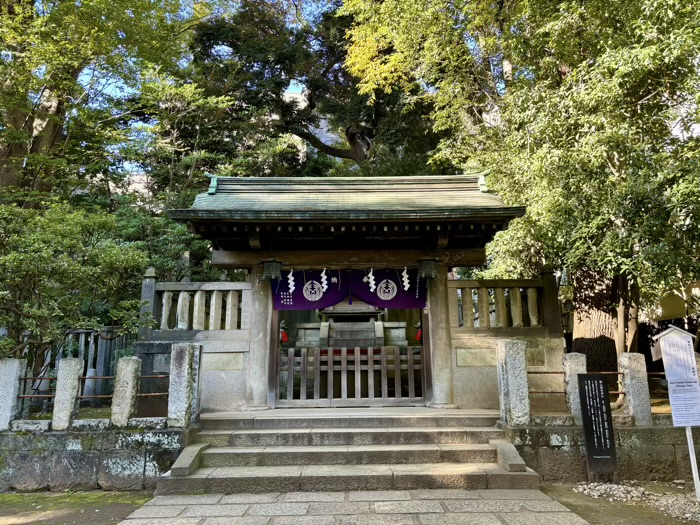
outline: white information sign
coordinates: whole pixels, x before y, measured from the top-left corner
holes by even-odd
[[[693,347],[693,335],[676,327],[672,327],[654,338],[660,344],[668,386],[674,426],[685,426],[687,440],[696,498],[700,502],[700,480],[691,426],[700,426],[700,383],[698,379],[697,361]]]
[[[700,383],[698,379],[698,372],[693,345],[692,334],[679,330],[673,330],[661,336],[659,341],[661,348],[668,387],[674,426],[679,427],[700,426]]]

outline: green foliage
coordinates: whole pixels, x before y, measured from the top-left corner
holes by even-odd
[[[141,276],[148,262],[146,254],[134,246],[115,240],[117,223],[114,216],[101,212],[88,212],[76,210],[65,204],[49,204],[43,210],[21,208],[11,205],[0,205],[0,325],[8,329],[8,336],[0,340],[3,353],[18,353],[27,346],[41,351],[62,337],[66,330],[80,328],[99,328],[105,324],[120,323],[124,332],[133,331],[138,318],[132,313],[138,310],[138,304],[134,304],[134,297],[138,297]]]
[[[546,264],[576,272],[592,272],[604,280],[623,274],[638,283],[649,305],[665,291],[677,289],[700,276],[700,233],[697,137],[700,36],[700,13],[692,3],[670,0],[491,2],[451,2],[348,0],[342,11],[357,20],[349,34],[352,42],[347,60],[350,70],[361,77],[360,89],[369,95],[413,89],[417,78],[424,89],[421,97],[434,100],[434,126],[450,133],[440,144],[436,157],[469,168],[490,169],[488,184],[510,204],[528,206],[527,217],[517,220],[490,245],[488,276],[534,276]]]

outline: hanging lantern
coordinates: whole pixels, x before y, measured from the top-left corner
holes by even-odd
[[[270,279],[268,280],[277,279],[281,279],[281,263],[274,261],[268,261],[263,263],[263,279]]]
[[[421,260],[419,263],[418,274],[419,278],[437,278],[437,265],[436,261],[432,260]]]

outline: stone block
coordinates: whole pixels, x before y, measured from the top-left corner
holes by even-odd
[[[623,374],[622,379],[623,391],[625,392],[623,409],[626,414],[634,417],[635,426],[652,426],[651,405],[648,384],[645,357],[643,354],[635,353],[624,353],[618,357],[619,371]]]
[[[679,479],[692,480],[692,473],[690,456],[687,446],[678,445],[674,447],[676,456],[677,475],[675,479]],[[696,453],[697,455],[697,448]]]
[[[142,360],[137,357],[123,357],[117,361],[117,369],[112,402],[111,419],[112,424],[118,427],[126,427],[131,417],[136,411],[141,371]]]
[[[585,450],[581,447],[562,447],[560,448],[540,448],[538,451],[539,458],[537,471],[545,482],[555,481],[564,482],[578,482],[587,479],[587,471],[585,455]]]
[[[653,481],[674,480],[678,472],[676,461],[676,457],[675,448],[670,445],[650,446],[640,447],[634,450],[632,456],[634,464],[635,479],[642,480]]]
[[[582,416],[579,391],[578,375],[587,373],[586,355],[578,353],[571,353],[563,356],[562,360],[565,374],[564,385],[566,396],[566,402],[567,408],[574,417],[576,425],[582,424]]]
[[[51,455],[47,454],[38,454],[31,452],[20,451],[8,457],[6,463],[6,467],[9,474],[10,488],[20,492],[30,492],[46,490],[49,488],[49,475],[51,464]]]
[[[241,353],[207,353],[202,356],[202,371],[227,370],[244,370],[245,354]]]
[[[94,490],[98,488],[97,479],[97,472],[99,460],[99,453],[95,452],[75,451],[54,452],[51,458],[51,464],[49,474],[49,487],[51,491],[77,491]]]
[[[526,353],[526,358],[527,366],[534,367],[542,367],[546,366],[546,348],[540,345],[532,345],[527,348]]]
[[[79,419],[71,421],[71,430],[78,431],[101,431],[105,430],[109,427],[110,423],[110,419]]]
[[[191,422],[193,401],[195,397],[195,353],[199,354],[201,350],[199,345],[185,343],[187,344],[173,344],[172,346],[168,403],[168,427],[186,427]]]
[[[27,360],[19,359],[0,359],[0,431],[9,429],[11,423],[18,415],[20,404],[18,398],[20,391],[21,383],[20,378],[24,375],[26,368]]]
[[[492,348],[484,349],[472,349],[458,348],[454,351],[456,352],[457,367],[495,367],[497,363],[496,354],[494,353]]]
[[[496,448],[497,452],[497,461],[499,466],[506,472],[526,472],[526,466],[524,461],[520,456],[514,445],[506,440],[491,440],[490,444]]]
[[[84,364],[81,359],[73,358],[62,358],[59,362],[53,411],[52,426],[52,430],[67,430],[70,425],[76,405],[76,401],[80,383],[80,378],[83,372]]]
[[[429,513],[442,513],[443,511],[440,501],[434,500],[411,500],[413,501],[387,502],[378,502],[374,504],[374,509],[377,514],[406,514]]]
[[[471,513],[467,514],[457,513],[447,513],[443,514],[434,514],[420,515],[419,519],[422,525],[502,525],[502,523],[496,515],[485,513]]]
[[[145,458],[143,450],[130,451],[128,450],[116,450],[108,452],[104,452],[101,458],[98,473],[98,483],[101,489],[106,490],[142,490],[144,485],[144,478]]]
[[[321,515],[325,516],[332,515],[344,515],[369,514],[370,510],[370,502],[309,502],[308,513],[310,515]]]
[[[169,471],[171,467],[177,459],[179,450],[175,449],[163,449],[149,450],[145,450],[144,475],[144,490],[155,490],[158,477]]]
[[[510,425],[527,425],[530,421],[530,409],[528,387],[527,368],[525,354],[525,342],[514,340],[498,340],[497,345],[497,353],[498,363],[497,372],[502,420]]]
[[[14,420],[11,424],[11,430],[17,432],[30,432],[35,433],[48,432],[51,427],[51,420]]]

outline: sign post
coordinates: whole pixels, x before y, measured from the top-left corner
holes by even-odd
[[[616,455],[615,442],[608,389],[605,376],[601,374],[578,374],[579,392],[586,448],[588,482],[609,481],[615,481],[616,473]]]
[[[693,335],[679,328],[673,326],[653,338],[660,343],[665,372],[669,391],[669,399],[671,404],[673,423],[674,427],[685,427],[693,476],[696,498],[700,502],[700,481],[691,426],[700,426],[700,383],[698,379],[697,363],[693,346]]]

